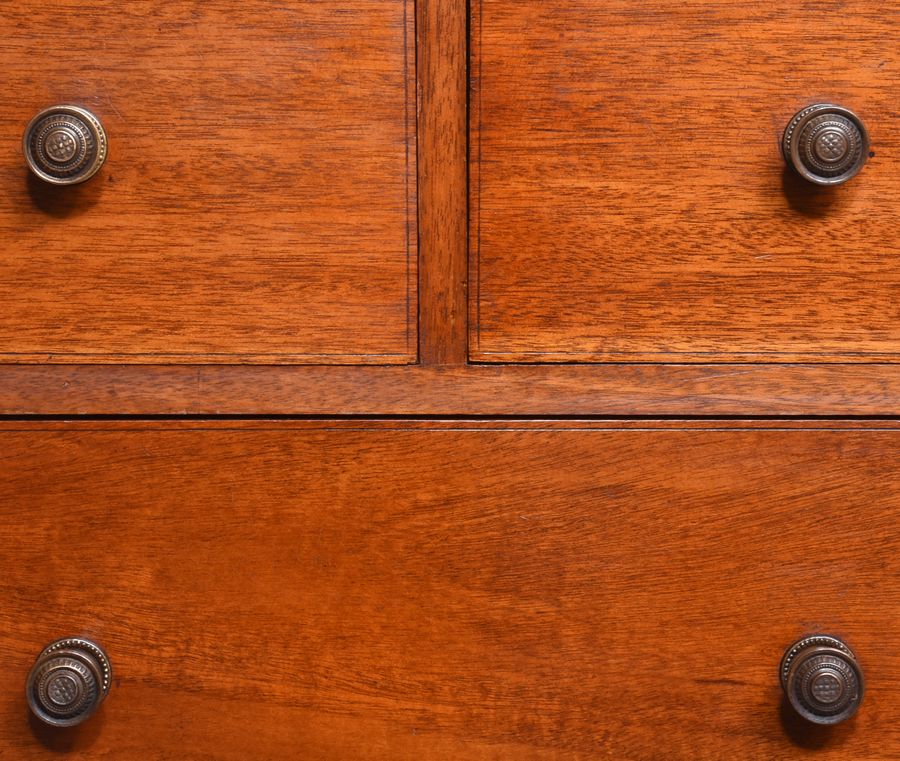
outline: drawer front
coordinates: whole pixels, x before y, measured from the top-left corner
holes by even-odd
[[[0,480],[3,572],[0,578],[0,638],[6,672],[0,697],[0,756],[20,759],[69,757],[100,759],[597,759],[786,759],[814,752],[821,759],[900,758],[900,657],[893,637],[900,627],[900,540],[898,536],[900,429],[866,424],[789,425],[685,424],[245,423],[3,424]],[[854,649],[868,684],[858,715],[830,729],[805,724],[784,703],[777,673],[782,652],[798,637],[819,632],[839,636]],[[29,717],[23,689],[29,669],[45,644],[65,636],[89,637],[106,648],[113,665],[113,688],[95,716],[72,730],[49,729]]]
[[[900,74],[896,34],[900,3],[869,0],[810,4],[707,0],[549,0],[473,0],[470,354],[477,361],[792,361],[895,361],[900,355],[900,269],[896,264],[900,186],[898,180],[895,82]],[[861,173],[844,185],[821,188],[786,168],[781,138],[794,113],[821,101],[852,109],[868,127],[872,154]]]
[[[107,362],[231,362],[403,363],[415,360],[416,316],[414,75],[413,0],[342,0],[278,3],[265,0],[182,2],[88,0],[78,3],[6,2],[0,14],[5,39],[0,54],[6,96],[0,119],[0,241],[0,361]],[[108,136],[109,155],[99,174],[81,185],[56,187],[31,176],[22,153],[23,134],[30,119],[43,108],[62,102],[86,107],[100,119]]]

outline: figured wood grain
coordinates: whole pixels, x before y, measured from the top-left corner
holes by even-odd
[[[474,0],[473,5],[472,111],[471,357],[484,362],[671,361],[894,361],[900,354],[900,276],[897,264],[899,193],[896,84],[900,59],[895,43],[900,3],[863,0],[809,4],[734,0],[553,0],[541,3],[512,0]],[[819,101],[839,103],[858,112],[871,131],[873,155],[862,174],[845,186],[825,190],[807,185],[785,169],[779,147],[782,131],[796,110]]]
[[[0,362],[403,363],[416,360],[416,188],[414,4],[409,0],[310,0],[288,4],[257,0],[90,2],[6,2],[0,12],[3,35],[0,57],[6,96],[0,118],[0,241]],[[70,102],[85,106],[101,117],[110,138],[110,156],[101,174],[83,186],[55,189],[29,177],[21,152],[22,131],[35,112],[49,105]]]
[[[0,415],[199,415],[592,416],[900,416],[900,366],[888,364],[780,365],[763,364],[671,365],[472,365],[464,366],[345,367],[97,366],[0,366]]]
[[[467,0],[421,0],[418,4],[418,81],[420,108],[418,135],[419,147],[420,239],[419,286],[420,290],[419,359],[422,364],[455,365],[466,364],[468,349],[467,306],[468,225],[467,126]]]
[[[0,433],[0,524],[5,568],[0,584],[0,638],[6,675],[0,694],[0,755],[21,759],[66,757],[100,759],[573,759],[887,759],[900,757],[900,657],[889,636],[900,624],[900,567],[894,515],[900,504],[900,429],[889,423],[773,424],[355,423],[6,423]],[[117,673],[111,693],[96,718],[72,732],[50,732],[29,721],[21,687],[33,658],[48,641],[65,634],[90,635],[107,647]],[[801,725],[783,706],[776,665],[793,638],[819,630],[842,636],[856,651],[869,684],[862,710],[852,721],[829,730]]]

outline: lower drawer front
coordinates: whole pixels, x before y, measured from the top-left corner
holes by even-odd
[[[900,758],[900,473],[900,430],[877,424],[775,424],[445,423],[9,423],[0,427],[1,637],[5,673],[0,690],[0,757],[121,759],[649,759]],[[856,717],[834,727],[817,727],[797,719],[782,697],[777,668],[784,649],[801,636],[819,632],[840,636],[854,649],[866,679],[866,696]],[[115,669],[111,692],[95,716],[74,729],[51,729],[30,717],[24,695],[25,677],[44,645],[64,635],[90,637],[106,648]]]

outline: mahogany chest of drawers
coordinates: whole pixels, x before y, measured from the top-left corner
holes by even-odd
[[[770,3],[753,0],[397,0],[25,2],[0,7],[5,101],[0,113],[0,569],[0,636],[6,663],[0,699],[0,759],[512,759],[900,759],[900,538],[900,305],[896,91],[900,2]]]

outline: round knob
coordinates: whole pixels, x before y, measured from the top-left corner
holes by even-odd
[[[73,726],[84,721],[92,715],[103,701],[109,691],[112,675],[109,659],[101,647],[89,640],[78,638],[68,638],[54,641],[42,651],[28,676],[26,688],[27,699],[32,712],[45,723],[61,727]]]
[[[867,131],[861,120],[850,110],[830,104],[817,104],[802,110],[795,115],[785,130],[782,146],[785,160],[804,179],[819,185],[835,185],[843,183],[855,176],[863,167],[868,157],[869,139]]]
[[[83,182],[96,174],[106,159],[107,151],[107,138],[100,121],[90,112],[80,107],[69,105],[60,105],[43,110],[33,118],[26,129],[23,141],[23,150],[27,163],[34,174],[44,181],[57,185],[68,185]]]
[[[864,687],[863,677],[852,651],[839,639],[824,634],[802,639],[789,648],[782,659],[780,673],[782,686],[793,708],[806,719],[817,724],[836,724],[852,716],[858,709],[862,699]]]

